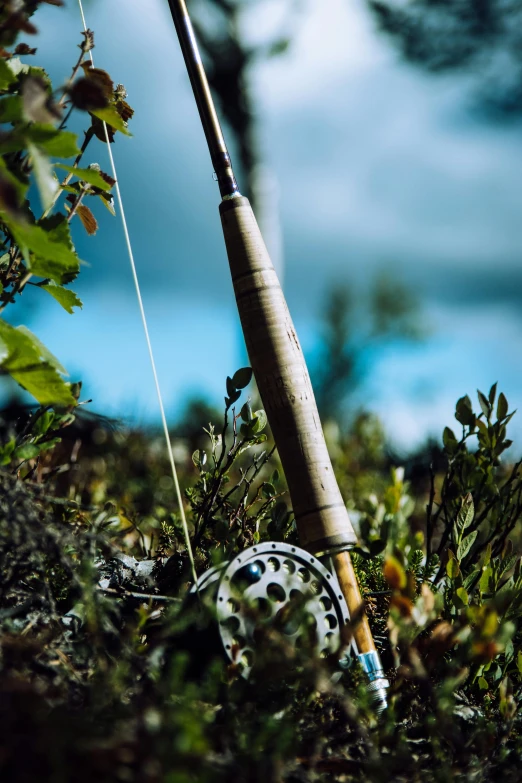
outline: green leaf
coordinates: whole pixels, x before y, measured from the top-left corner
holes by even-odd
[[[116,109],[112,106],[106,106],[106,107],[90,111],[90,113],[116,130],[119,131],[128,136],[132,135],[128,130]]]
[[[16,193],[19,203],[24,199],[28,188],[28,183],[19,179],[19,178],[8,169],[4,159],[0,157],[0,172],[1,178],[13,187]]]
[[[522,652],[520,649],[517,654],[517,668],[520,674],[522,675]]]
[[[249,402],[246,402],[241,409],[240,415],[243,421],[247,423],[251,422],[253,418],[253,413]]]
[[[498,400],[497,409],[497,419],[501,420],[504,419],[508,412],[508,403],[506,398],[504,394],[500,393]]]
[[[59,361],[43,343],[26,327],[22,325],[17,328],[17,331],[23,334],[30,339],[46,362],[50,364],[53,368],[63,375],[68,375],[67,371]]]
[[[77,139],[76,134],[68,131],[60,131],[50,125],[34,123],[28,126],[17,127],[2,137],[0,141],[0,155],[26,149],[29,143],[33,143],[44,151],[50,156],[59,157],[67,157],[76,156],[80,151],[76,143]]]
[[[69,385],[62,378],[59,373],[63,369],[57,360],[40,342],[29,330],[20,327],[16,328],[0,319],[0,365],[4,371],[8,373],[25,389],[34,396],[41,405],[59,405],[68,407],[76,404]]]
[[[241,391],[235,391],[231,393],[230,393],[228,397],[225,397],[225,403],[228,409],[234,402],[235,402],[239,399],[241,395]]]
[[[492,553],[492,545],[490,541],[485,549],[483,554],[482,557],[482,566],[486,566],[490,564]]]
[[[55,416],[52,411],[46,411],[39,415],[31,426],[31,430],[34,435],[38,436],[42,436],[46,434],[54,420]]]
[[[59,130],[50,125],[35,123],[25,130],[26,138],[42,149],[49,155],[54,157],[63,158],[74,157],[78,155],[80,151],[77,144],[77,137],[75,133],[63,130]]]
[[[115,217],[116,213],[114,206],[114,200],[111,194],[107,193],[101,193],[97,195],[101,200],[106,209]]]
[[[79,271],[79,260],[72,247],[69,226],[64,215],[58,214],[45,219],[34,225],[27,224],[23,225],[18,224],[9,226],[33,274],[49,278],[55,282],[61,284],[69,282],[76,277]]]
[[[31,160],[35,177],[39,192],[43,211],[49,210],[53,203],[59,187],[55,177],[54,177],[52,165],[48,157],[33,144],[29,142],[28,150]]]
[[[0,154],[3,155],[12,152],[19,151],[26,148],[27,144],[27,138],[24,132],[19,129],[14,129],[2,137],[0,141]]]
[[[494,403],[496,395],[497,387],[497,382],[495,382],[490,389],[488,397],[488,400],[491,405],[491,407]]]
[[[267,424],[267,417],[265,411],[261,409],[255,412],[253,421],[250,426],[251,431],[255,434],[260,434]]]
[[[253,370],[249,367],[245,367],[236,371],[232,379],[233,384],[236,389],[242,389],[249,385],[252,378]]]
[[[488,690],[489,686],[487,681],[482,675],[478,680],[478,684],[480,689],[483,690]]]
[[[463,586],[467,590],[477,579],[481,572],[480,570],[473,570],[466,578],[463,582]]]
[[[455,580],[460,574],[460,570],[459,565],[457,561],[453,552],[449,549],[449,558],[446,565],[446,572],[450,579]]]
[[[21,122],[23,119],[23,106],[21,97],[17,95],[4,97],[0,101],[0,123],[12,123]]]
[[[486,418],[489,418],[491,411],[491,407],[489,402],[485,395],[479,390],[477,390],[477,394],[480,406]]]
[[[456,436],[453,432],[449,427],[445,427],[443,434],[443,442],[444,446],[448,452],[453,453],[457,449],[458,443]]]
[[[498,571],[499,575],[501,575],[508,571],[512,569],[518,560],[519,557],[518,554],[511,554],[509,550],[505,550],[500,561],[498,565]],[[512,546],[511,540],[508,540],[506,547]]]
[[[489,433],[487,423],[481,419],[477,421],[477,426],[480,433],[485,437],[489,437]]]
[[[466,395],[458,400],[456,406],[455,418],[463,425],[467,425],[471,424],[474,419],[472,404],[470,398]]]
[[[466,529],[473,522],[474,516],[474,506],[472,494],[468,493],[463,500],[457,518],[457,526],[459,530]]]
[[[493,572],[492,567],[488,566],[483,569],[482,575],[479,582],[479,588],[481,593],[490,592],[491,588],[491,583],[490,585],[492,574],[493,576]]]
[[[0,466],[8,465],[11,461],[13,452],[16,446],[16,442],[15,438],[11,438],[4,446],[0,447]]]
[[[62,442],[62,438],[57,437],[38,444],[40,448],[40,452],[47,451],[51,450],[56,445]]]
[[[10,68],[6,61],[2,58],[0,58],[0,90],[5,90],[9,88],[9,86],[15,82],[17,78]]]
[[[40,452],[40,445],[33,443],[25,443],[19,447],[15,450],[13,456],[15,459],[26,460],[35,458]]]
[[[227,375],[226,382],[226,386],[227,394],[231,397],[235,394],[236,390],[236,388],[232,380],[233,379],[228,376]]]
[[[88,183],[104,191],[110,191],[112,187],[112,184],[104,180],[100,173],[100,171],[94,168],[77,168],[64,164],[57,164],[57,167],[74,174],[80,180]]]
[[[82,308],[83,304],[75,292],[71,290],[55,284],[47,284],[40,287],[49,293],[68,313],[73,314],[73,308],[76,307]]]
[[[494,682],[498,681],[502,675],[502,671],[501,667],[497,664],[495,664],[495,665],[491,667],[489,671],[489,675],[493,681]]]
[[[467,592],[464,587],[459,587],[456,591],[456,595],[460,601],[463,606],[468,606],[469,604],[469,597]]]
[[[460,562],[464,559],[469,552],[474,543],[476,539],[478,534],[477,529],[463,539],[458,547],[457,552],[457,557]]]
[[[264,496],[264,497],[268,498],[273,497],[276,493],[275,487],[269,482],[266,482],[263,486],[262,492]]]
[[[200,468],[204,466],[207,460],[207,456],[205,450],[197,450],[193,452],[192,457],[193,464],[197,467]]]

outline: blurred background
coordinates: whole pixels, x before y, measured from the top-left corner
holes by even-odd
[[[190,6],[243,192],[253,200],[310,365],[323,417],[336,422],[347,421],[362,409],[378,415],[395,450],[412,450],[453,421],[455,399],[498,383],[513,408],[521,404],[522,284],[521,250],[522,2],[475,1],[371,3],[360,0],[192,0]],[[124,85],[136,114],[130,125],[132,139],[119,136],[113,148],[161,381],[171,423],[182,417],[191,399],[221,407],[225,377],[247,361],[230,281],[218,213],[219,194],[166,0],[83,0],[88,24],[95,31],[94,63]],[[75,286],[85,308],[71,317],[50,298],[26,296],[16,313],[60,359],[75,380],[82,378],[93,409],[140,425],[158,423],[158,408],[119,218],[98,209],[99,233],[89,239],[79,223],[74,229],[77,248],[86,265]],[[76,0],[67,0],[65,8],[45,7],[38,13],[38,58],[57,86],[66,79],[75,60],[82,27]],[[108,171],[107,150],[98,141],[89,159]],[[515,416],[511,433],[520,440],[522,425]],[[68,126],[80,131],[83,116]]]

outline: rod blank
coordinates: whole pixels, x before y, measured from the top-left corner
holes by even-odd
[[[203,127],[222,198],[229,198],[240,194],[232,168],[231,161],[210,91],[206,75],[198,48],[189,14],[184,0],[168,0],[183,55]]]

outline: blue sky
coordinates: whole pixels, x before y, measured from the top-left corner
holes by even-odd
[[[346,0],[307,0],[290,53],[262,65],[253,75],[259,116],[259,136],[270,183],[280,207],[265,219],[270,244],[283,270],[285,290],[304,348],[313,354],[323,293],[333,285],[348,283],[362,291],[382,269],[408,283],[421,299],[430,338],[420,346],[392,345],[380,352],[364,392],[365,404],[382,415],[387,430],[399,445],[410,446],[451,423],[456,398],[498,381],[513,406],[520,407],[522,371],[518,355],[522,336],[520,259],[522,246],[520,126],[493,126],[471,118],[469,78],[429,77],[401,63],[388,42],[378,35],[363,3]],[[167,408],[174,417],[190,393],[199,392],[219,404],[224,380],[243,360],[243,349],[218,218],[219,195],[165,0],[86,0],[87,21],[96,34],[95,62],[126,86],[135,114],[132,139],[119,138],[114,151]],[[89,263],[75,286],[84,301],[83,311],[70,317],[54,303],[33,295],[22,316],[76,377],[81,376],[96,409],[141,421],[157,419],[157,405],[119,220],[98,211],[100,229],[95,238],[85,238],[79,225],[74,231],[79,254]],[[58,85],[70,71],[81,27],[76,1],[68,0],[66,10],[49,7],[39,12],[38,58]],[[262,0],[245,21],[245,32],[255,41],[270,36],[280,22],[282,3]],[[106,167],[106,152],[100,143],[88,157]]]

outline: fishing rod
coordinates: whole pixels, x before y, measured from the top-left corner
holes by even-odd
[[[285,298],[249,201],[240,193],[208,83],[185,0],[168,0],[208,146],[222,199],[219,209],[235,295],[249,358],[286,477],[301,545],[311,554],[324,560],[329,558],[334,569],[350,615],[354,620],[351,630],[359,661],[368,676],[369,687],[383,708],[386,704],[386,689],[388,685],[364,609],[363,601],[349,552],[358,542],[336,480],[327,448],[307,367]]]

